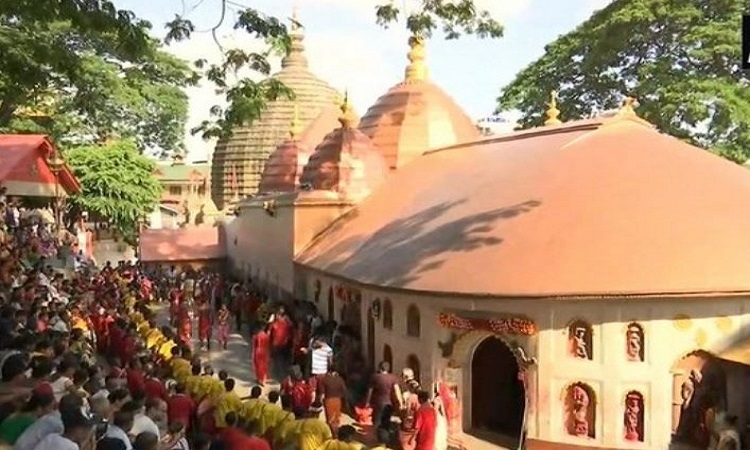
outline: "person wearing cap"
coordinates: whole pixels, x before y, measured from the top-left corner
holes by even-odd
[[[95,421],[91,417],[84,415],[81,410],[63,411],[61,417],[64,429],[62,434],[53,433],[47,436],[36,445],[32,450],[78,450],[89,441],[94,438],[94,429]]]

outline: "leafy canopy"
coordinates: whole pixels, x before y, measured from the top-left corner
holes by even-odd
[[[523,127],[538,126],[543,122],[544,104],[549,101],[550,91],[558,91],[561,117],[566,120],[582,118],[616,107],[625,95],[636,97],[640,102],[639,114],[665,132],[714,151],[736,162],[743,162],[750,157],[750,88],[747,74],[741,70],[741,18],[747,7],[747,0],[614,0],[610,5],[599,11],[573,31],[559,38],[547,46],[545,55],[522,70],[512,82],[504,88],[498,100],[498,112],[518,109],[523,114],[520,123]]]
[[[267,76],[271,69],[268,58],[272,53],[288,51],[291,44],[289,30],[282,20],[268,16],[253,8],[246,8],[236,17],[234,29],[243,29],[256,38],[261,38],[270,44],[265,52],[246,52],[240,49],[223,49],[224,59],[220,64],[208,64],[206,60],[195,61],[195,65],[202,73],[205,78],[215,84],[219,93],[224,95],[227,107],[211,106],[210,117],[192,131],[206,137],[227,137],[236,125],[247,124],[259,118],[267,103],[282,98],[292,99],[295,94],[278,80],[265,77],[261,82],[245,78],[233,85],[227,81],[228,75],[237,73],[242,67]],[[393,2],[379,6],[375,10],[376,22],[385,27],[401,19],[405,20],[408,27],[413,33],[428,37],[436,30],[441,30],[449,40],[457,38],[462,34],[474,34],[483,38],[488,37],[497,38],[502,36],[502,26],[485,11],[477,9],[473,0],[420,0],[418,8],[408,14],[398,9]],[[177,14],[167,25],[166,43],[190,38],[195,31],[195,25],[187,18]],[[238,5],[227,0],[219,0],[221,7],[220,18],[211,31],[217,45],[221,47],[215,34],[227,18],[227,4]],[[293,26],[301,26],[295,21]]]
[[[15,0],[0,3],[0,76],[0,131],[46,133],[52,135],[62,145],[90,144],[113,134],[136,140],[140,147],[158,147],[168,152],[181,149],[188,110],[187,97],[182,88],[194,81],[194,73],[187,64],[163,51],[159,42],[149,36],[150,24],[137,18],[130,12],[117,10],[111,2],[88,0]]]
[[[82,193],[69,199],[75,207],[109,219],[110,223],[125,234],[131,243],[137,229],[138,221],[143,219],[157,207],[161,193],[161,185],[153,175],[156,168],[155,162],[140,153],[139,148],[135,142],[130,140],[109,141],[102,146],[85,146],[73,148],[65,152],[66,159],[82,186]]]

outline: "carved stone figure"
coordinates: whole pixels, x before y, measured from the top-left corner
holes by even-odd
[[[639,393],[634,391],[628,393],[625,400],[625,407],[624,420],[625,432],[624,439],[628,441],[642,442],[644,434],[643,431],[644,419],[643,396]]]
[[[642,327],[636,323],[632,323],[627,327],[626,338],[626,356],[628,361],[635,362],[640,362],[644,361],[644,335]]]
[[[590,360],[593,359],[592,337],[593,333],[590,325],[583,321],[577,320],[570,324],[568,328],[568,342],[570,355],[575,358],[586,359]]]
[[[596,406],[591,404],[592,400],[588,387],[582,383],[577,383],[569,386],[566,398],[566,430],[569,435],[580,437],[594,437],[595,433],[595,428],[593,409]]]

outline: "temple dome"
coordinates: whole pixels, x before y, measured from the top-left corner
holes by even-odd
[[[300,131],[301,126],[298,116],[298,109],[295,105],[295,114],[289,139],[280,144],[269,157],[265,164],[258,190],[260,194],[278,192],[293,192],[299,188],[299,179],[304,168],[318,143],[322,142],[325,137],[339,126],[340,109],[333,106],[325,107],[318,116],[304,130]]]
[[[413,37],[408,41],[411,49],[408,55],[410,63],[406,70],[404,81],[392,87],[372,105],[362,118],[358,128],[368,136],[383,154],[390,169],[395,169],[403,166],[426,151],[473,140],[479,137],[480,133],[473,121],[453,99],[438,86],[428,80],[426,67],[424,62],[425,52],[424,44],[421,38]]]
[[[365,134],[355,128],[356,122],[346,100],[339,120],[342,126],[327,135],[317,147],[306,165],[300,178],[300,184],[304,189],[336,192],[347,199],[356,200],[364,198],[380,185],[387,175],[387,166],[382,156]]]
[[[309,70],[307,60],[304,53],[303,35],[299,27],[294,26],[291,33],[292,43],[290,52],[282,61],[282,69],[272,76],[294,91],[297,97],[293,100],[282,100],[269,103],[259,119],[248,126],[237,127],[230,138],[217,142],[212,158],[212,197],[219,208],[223,208],[235,198],[256,194],[266,160],[276,147],[287,138],[289,130],[288,125],[294,116],[294,104],[298,105],[299,121],[304,128],[315,119],[324,109],[340,102],[341,96],[336,90]]]
[[[662,134],[636,116],[624,112],[613,118],[605,117],[550,126],[488,138],[428,153],[391,175],[376,191],[314,240],[296,259],[297,263],[341,279],[367,285],[412,291],[511,298],[662,297],[749,295],[750,291],[750,174],[746,169],[676,138]]]

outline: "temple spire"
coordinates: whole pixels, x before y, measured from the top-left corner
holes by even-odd
[[[351,107],[349,99],[349,94],[347,89],[344,95],[343,101],[340,107],[342,113],[339,119],[339,121],[343,128],[351,128],[355,120]]]
[[[302,128],[302,124],[299,118],[299,107],[297,101],[294,104],[294,112],[291,124],[290,132],[290,136],[292,140],[297,140],[301,135],[303,130]]]
[[[617,116],[624,117],[628,116],[630,117],[637,116],[635,109],[639,106],[639,102],[633,97],[627,96],[623,99],[620,110],[618,111]]]
[[[305,54],[303,26],[300,23],[298,17],[298,2],[295,0],[290,21],[289,36],[291,41],[288,53],[281,61],[282,68],[293,67],[300,67],[304,68],[308,67],[308,62]]]
[[[409,62],[405,71],[405,83],[418,83],[426,80],[428,75],[428,69],[425,63],[426,50],[425,47],[424,38],[417,35],[413,35],[409,38],[408,42],[410,49],[407,55]]]
[[[550,101],[548,110],[546,111],[546,115],[547,119],[545,120],[544,125],[548,126],[553,125],[559,125],[563,123],[559,119],[560,111],[557,107],[558,97],[558,93],[555,91],[551,91],[550,96]]]

